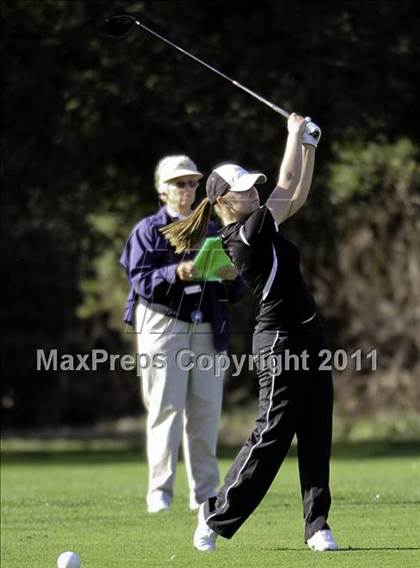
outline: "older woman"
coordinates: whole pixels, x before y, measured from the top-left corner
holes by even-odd
[[[222,282],[206,282],[199,280],[193,266],[194,248],[179,255],[158,230],[176,219],[188,219],[201,175],[194,163],[187,155],[168,156],[160,161],[155,172],[156,188],[161,200],[166,203],[157,213],[142,220],[134,227],[126,244],[121,258],[130,286],[125,321],[135,326],[138,343],[138,354],[151,364],[142,364],[141,383],[143,399],[147,412],[147,454],[149,469],[149,485],[146,504],[150,514],[168,510],[174,493],[175,470],[182,436],[185,460],[190,490],[189,508],[195,509],[209,498],[215,495],[219,477],[216,455],[216,446],[223,391],[223,374],[215,375],[212,369],[188,364],[177,356],[183,352],[213,356],[226,350],[229,331],[229,322],[226,303],[236,301],[242,293],[244,287],[235,269],[228,267],[219,272]],[[207,235],[214,235],[217,231],[215,224],[209,224]]]

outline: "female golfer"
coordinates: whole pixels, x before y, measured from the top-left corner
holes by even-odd
[[[259,311],[253,338],[253,350],[259,385],[259,407],[255,427],[234,461],[216,497],[210,498],[199,508],[198,523],[194,536],[194,546],[201,551],[214,551],[217,535],[230,539],[260,503],[275,477],[296,433],[299,470],[305,527],[305,540],[310,548],[319,551],[336,550],[337,546],[327,522],[331,499],[329,487],[329,466],[331,446],[333,389],[331,372],[320,369],[319,353],[325,346],[323,331],[312,296],[303,279],[299,265],[298,249],[279,232],[279,225],[300,209],[305,202],[311,185],[315,151],[321,130],[308,119],[292,114],[288,121],[288,138],[277,185],[264,205],[260,206],[258,193],[255,185],[266,181],[265,174],[248,172],[236,164],[225,164],[213,170],[206,184],[207,196],[187,220],[173,223],[161,230],[179,252],[192,248],[204,235],[213,208],[224,226],[219,232],[225,250],[259,301]]]

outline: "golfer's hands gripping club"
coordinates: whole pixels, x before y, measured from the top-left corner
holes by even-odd
[[[179,279],[183,281],[192,281],[198,279],[198,275],[196,270],[193,265],[193,261],[184,261],[179,264],[177,268],[176,273]]]
[[[321,130],[319,126],[313,122],[310,117],[306,117],[305,120],[306,127],[303,132],[302,139],[302,143],[305,145],[310,145],[316,148],[321,137]]]
[[[305,118],[295,113],[291,113],[287,121],[287,126],[289,135],[296,135],[301,138],[306,127]]]

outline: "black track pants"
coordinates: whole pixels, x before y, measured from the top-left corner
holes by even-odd
[[[205,505],[205,517],[208,525],[220,535],[230,539],[260,503],[274,479],[289,449],[294,435],[297,434],[299,471],[305,523],[305,541],[318,530],[328,528],[327,518],[331,502],[329,487],[329,465],[331,449],[333,392],[331,371],[318,370],[321,360],[318,354],[325,346],[323,330],[317,319],[302,333],[265,332],[254,335],[253,348],[259,384],[259,406],[255,427],[234,461],[216,497],[207,501]],[[306,362],[300,357],[299,370],[295,369],[296,357],[307,352]],[[288,360],[289,370],[285,369]]]

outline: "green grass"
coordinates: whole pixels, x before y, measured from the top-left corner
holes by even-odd
[[[148,515],[145,511],[144,498],[147,480],[146,465],[136,451],[96,451],[86,452],[71,450],[62,453],[9,451],[3,452],[2,469],[2,539],[1,568],[54,568],[58,554],[65,550],[75,550],[81,555],[83,568],[188,567],[308,567],[418,568],[420,564],[420,462],[417,443],[405,444],[338,446],[332,464],[333,503],[330,521],[342,550],[336,553],[313,553],[304,546],[296,460],[293,455],[287,459],[263,503],[232,540],[219,539],[216,554],[196,553],[191,543],[196,517],[187,510],[187,490],[183,463],[179,466],[175,500],[168,514]],[[222,474],[226,471],[232,457],[225,453],[221,461]]]

